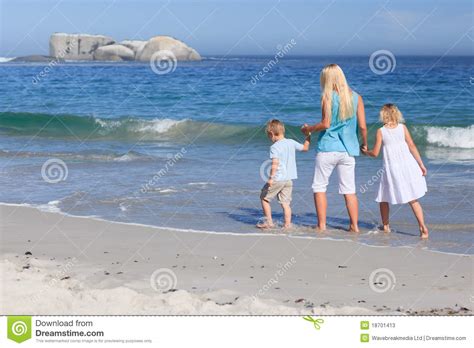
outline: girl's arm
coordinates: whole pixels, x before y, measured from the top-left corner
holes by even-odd
[[[409,149],[412,155],[413,155],[419,166],[422,171],[423,176],[426,176],[427,172],[427,170],[424,165],[420,155],[414,142],[406,126],[404,125],[403,125],[405,137],[405,141],[407,142]]]
[[[379,155],[382,144],[382,134],[381,129],[378,129],[376,134],[376,138],[374,146],[375,147],[371,150],[365,150],[367,151],[362,150],[365,155],[372,157],[376,157]]]
[[[362,149],[368,149],[367,134],[367,128],[366,123],[365,110],[363,100],[361,96],[359,94],[358,101],[357,115],[358,121],[358,125],[359,129],[362,139],[362,146],[361,144]]]
[[[328,129],[330,126],[331,121],[330,118],[330,113],[328,116],[327,104],[325,100],[323,100],[322,105],[322,117],[321,122],[317,123],[318,124],[312,125],[304,124],[304,125],[301,130],[304,134],[307,134],[312,132],[316,132]]]

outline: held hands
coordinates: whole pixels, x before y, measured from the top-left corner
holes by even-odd
[[[267,183],[270,188],[273,184],[273,178],[270,177],[267,182]]]
[[[306,136],[310,135],[311,131],[310,133],[310,127],[309,125],[305,123],[301,128],[301,132]]]
[[[360,146],[360,150],[364,155],[368,155],[368,146],[365,144],[364,144]]]

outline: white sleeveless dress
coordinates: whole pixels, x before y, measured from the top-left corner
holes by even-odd
[[[383,168],[376,202],[388,202],[392,204],[401,204],[406,203],[424,196],[427,191],[427,187],[425,179],[419,166],[410,151],[408,145],[405,140],[404,127],[401,123],[398,126],[392,129],[383,126],[381,129],[382,134]]]

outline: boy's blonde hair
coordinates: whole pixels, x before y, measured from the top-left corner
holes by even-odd
[[[272,133],[276,136],[278,136],[282,134],[284,135],[285,133],[285,128],[284,124],[280,121],[276,119],[273,119],[267,122],[266,131],[268,135],[268,133]]]
[[[395,104],[386,104],[381,108],[380,113],[380,121],[385,124],[390,123],[403,123],[404,121],[403,115]]]
[[[326,116],[331,120],[332,106],[332,95],[335,90],[338,94],[340,99],[340,103],[338,115],[339,120],[344,121],[350,118],[354,115],[354,110],[352,94],[342,69],[336,64],[329,64],[322,69],[320,76],[320,84],[322,93],[321,98],[321,103],[326,102]]]

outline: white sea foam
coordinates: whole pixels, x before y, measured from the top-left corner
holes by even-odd
[[[8,62],[16,58],[14,57],[0,57],[0,63],[3,63]]]
[[[134,127],[134,131],[140,132],[151,132],[160,134],[167,132],[177,125],[187,121],[186,119],[182,120],[164,119],[154,119],[149,121],[141,121]]]
[[[427,142],[432,144],[445,147],[458,148],[470,149],[474,148],[474,125],[467,127],[431,127],[433,126],[426,127],[427,137]]]
[[[46,204],[38,205],[37,208],[42,211],[46,212],[55,213],[60,213],[61,211],[61,210],[58,206],[60,202],[59,200],[53,200],[55,201],[51,201]]]

